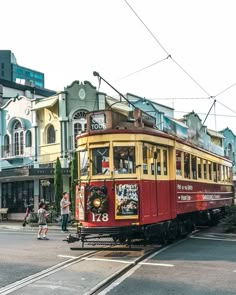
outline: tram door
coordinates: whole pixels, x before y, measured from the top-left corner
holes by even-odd
[[[146,223],[149,222],[155,222],[166,218],[170,218],[171,191],[171,187],[170,176],[172,173],[170,165],[172,159],[170,151],[168,147],[155,146],[152,150],[153,151],[150,156],[147,160],[147,168],[143,175],[142,188],[142,210],[141,215],[143,220],[142,221]]]

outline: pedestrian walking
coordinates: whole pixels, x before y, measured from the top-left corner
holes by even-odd
[[[69,200],[69,196],[67,192],[64,192],[60,203],[61,211],[61,228],[63,232],[67,232],[68,231],[67,228],[68,219],[70,210],[69,208],[70,204],[71,204]]]
[[[31,214],[34,210],[33,207],[34,209],[34,205],[32,204],[28,204],[30,205],[27,205],[25,214],[22,226],[25,227],[27,223],[28,225],[30,220]]]
[[[38,235],[37,239],[40,240],[50,240],[47,237],[48,228],[47,225],[47,218],[49,214],[46,210],[45,207],[46,206],[45,203],[41,202],[39,205],[39,209],[37,213],[38,215],[38,224],[39,226],[38,231]],[[43,237],[40,236],[43,234]]]

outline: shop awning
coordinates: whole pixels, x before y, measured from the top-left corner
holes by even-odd
[[[53,106],[54,106],[58,99],[58,96],[55,96],[45,99],[39,101],[32,109],[33,110],[38,110],[44,108],[49,108]]]

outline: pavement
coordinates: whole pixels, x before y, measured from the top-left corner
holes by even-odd
[[[38,223],[28,224],[24,227],[22,225],[23,221],[14,221],[8,220],[1,221],[0,219],[0,229],[4,230],[27,231],[37,231],[38,229]],[[210,233],[222,235],[222,234],[228,237],[232,237],[236,238],[236,230],[232,231],[233,232],[226,233],[222,224],[220,222],[217,226],[205,227],[199,227],[200,230],[201,228],[202,233]],[[61,232],[61,227],[59,223],[53,223],[55,224],[48,223],[48,229],[53,231],[57,231]],[[73,234],[76,233],[76,226],[71,227],[71,224],[68,224],[67,228],[69,232]]]
[[[0,231],[1,229],[6,230],[13,230],[20,231],[33,230],[37,231],[38,229],[38,223],[28,224],[24,227],[22,226],[23,222],[24,221],[8,221],[2,220],[4,221],[0,221]],[[50,224],[49,222],[48,227],[49,229],[55,231],[61,231],[61,229],[60,224]],[[76,227],[72,227],[71,225],[68,225],[67,228],[70,232],[76,232]]]

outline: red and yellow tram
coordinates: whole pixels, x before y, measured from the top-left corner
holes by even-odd
[[[132,114],[126,115],[109,110],[87,113],[88,131],[77,137],[78,167],[79,173],[78,186],[76,190],[76,220],[80,223],[78,236],[83,242],[90,236],[109,236],[118,241],[128,241],[139,238],[147,240],[167,240],[174,239],[178,235],[185,235],[191,231],[196,224],[216,223],[224,212],[224,208],[231,205],[233,200],[232,163],[227,159],[202,149],[188,142],[156,129],[153,118],[136,108]]]

